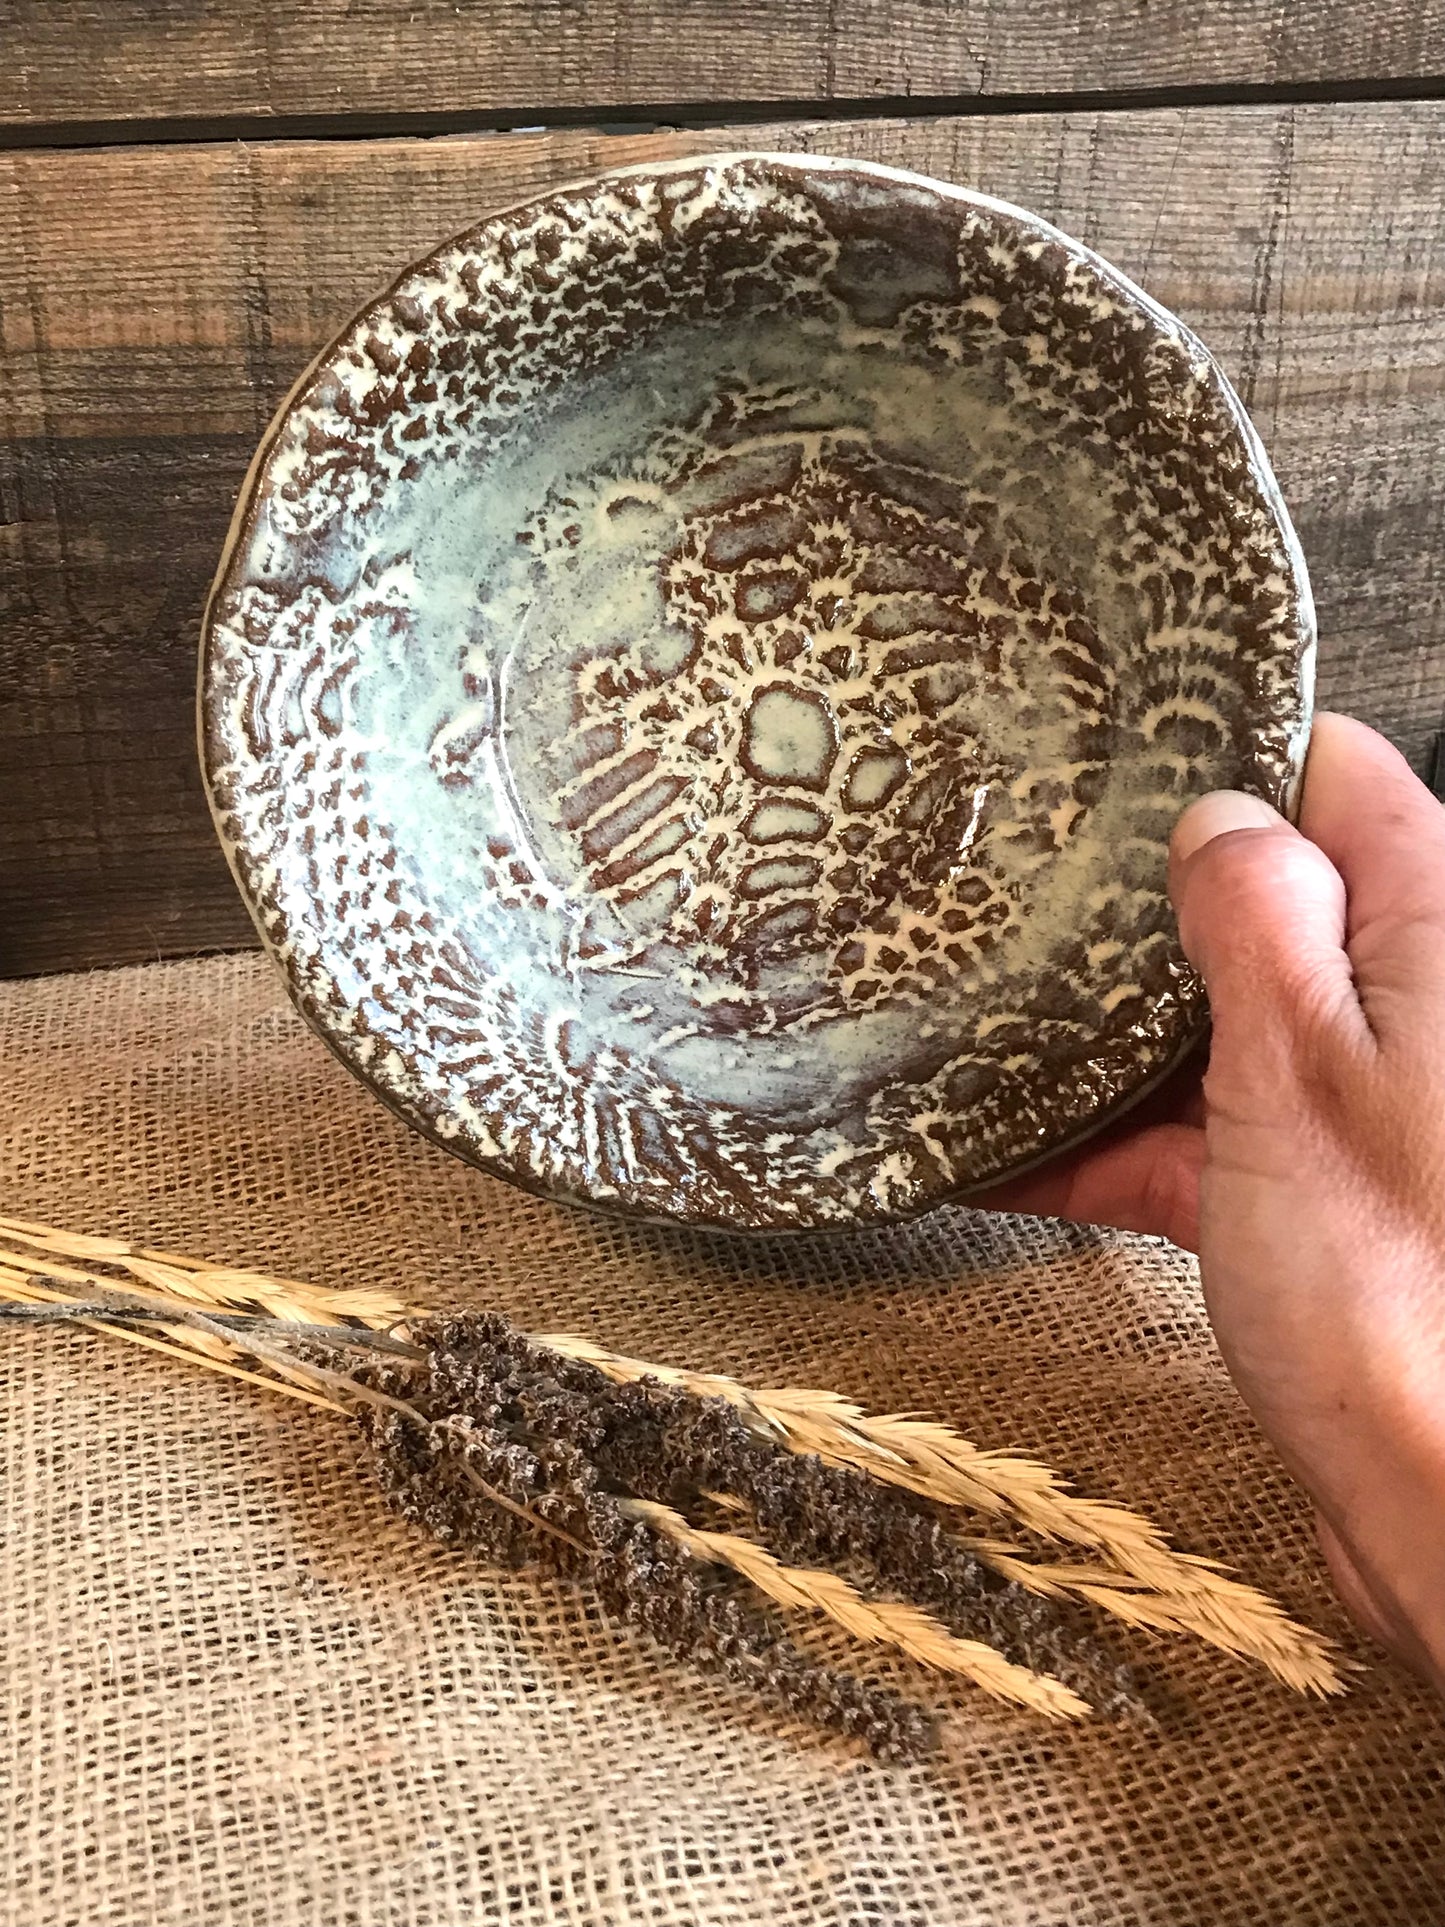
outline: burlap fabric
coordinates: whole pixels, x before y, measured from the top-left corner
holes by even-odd
[[[1429,1695],[1379,1660],[1342,1705],[1305,1705],[1256,1670],[1179,1642],[1156,1647],[1183,1703],[1163,1737],[1110,1727],[1061,1732],[900,1666],[892,1678],[951,1709],[943,1756],[913,1769],[882,1768],[653,1653],[565,1585],[485,1571],[393,1518],[366,1480],[346,1423],[95,1335],[0,1333],[3,1703],[0,1793],[6,1927],[223,1923],[259,1927],[772,1923],[904,1927],[1431,1923],[1445,1919],[1445,1717]],[[525,1198],[409,1136],[302,1030],[263,961],[245,957],[0,987],[0,1209],[327,1281],[388,1284],[431,1304],[497,1305],[530,1328],[582,1328],[623,1349],[766,1380],[834,1385],[878,1407],[927,1408],[987,1442],[1031,1448],[1096,1490],[1136,1502],[1337,1631],[1302,1505],[1251,1428],[1214,1355],[1190,1264],[1164,1246],[952,1211],[892,1234],[757,1244],[623,1226]]]

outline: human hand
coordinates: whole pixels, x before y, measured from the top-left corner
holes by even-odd
[[[1317,1503],[1322,1543],[1344,1600],[1371,1631],[1445,1686],[1445,812],[1390,746],[1362,725],[1328,714],[1316,720],[1297,831],[1257,799],[1227,792],[1200,800],[1178,824],[1170,876],[1184,947],[1209,989],[1214,1029],[1204,1090],[1172,1090],[1094,1147],[991,1194],[987,1203],[1164,1233],[1199,1251],[1207,1306],[1228,1368],[1260,1423]]]
[[[1048,1216],[1166,1237],[1189,1251],[1198,1251],[1200,1181],[1206,1154],[1203,1056],[1193,1058],[1121,1118],[1073,1150],[969,1200],[985,1208],[1028,1215]]]

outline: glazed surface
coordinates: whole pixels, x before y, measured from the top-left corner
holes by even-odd
[[[1312,620],[1302,566],[1258,447],[1203,349],[1080,248],[1009,210],[877,171],[753,157],[622,176],[495,219],[423,262],[360,319],[303,384],[264,454],[207,618],[202,739],[213,803],[241,885],[307,1016],[391,1103],[465,1155],[542,1189],[654,1214],[753,1227],[899,1216],[981,1183],[1077,1135],[1160,1074],[1200,1030],[1202,995],[1178,953],[1164,887],[1168,831],[1190,796],[1226,783],[1287,801],[1307,723]]]

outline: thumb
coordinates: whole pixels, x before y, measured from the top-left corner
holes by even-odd
[[[1346,950],[1346,890],[1340,875],[1324,853],[1260,798],[1226,790],[1201,798],[1180,818],[1171,843],[1170,886],[1186,955],[1205,981],[1213,1015],[1215,1060],[1248,1048],[1256,1076],[1273,1076],[1294,1065],[1309,1034],[1344,1024],[1366,1030]]]

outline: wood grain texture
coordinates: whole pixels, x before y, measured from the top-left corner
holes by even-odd
[[[191,719],[195,640],[206,590],[249,454],[272,409],[307,359],[376,288],[429,245],[490,209],[601,167],[719,145],[717,136],[610,138],[581,133],[461,139],[19,153],[0,157],[0,966],[19,973],[243,943],[250,935],[212,837],[194,766]],[[1423,769],[1445,701],[1445,106],[1402,105],[784,125],[748,130],[747,145],[822,149],[892,162],[982,187],[1045,212],[1118,263],[1201,331],[1251,403],[1300,526],[1321,606],[1323,698],[1385,728]]]
[[[906,96],[989,96],[1190,86],[1387,80],[1445,73],[1445,0],[979,0],[621,0],[605,6],[572,0],[0,0],[0,120],[25,125],[143,118],[475,112],[514,109],[543,118],[550,111],[733,101],[796,102]]]

